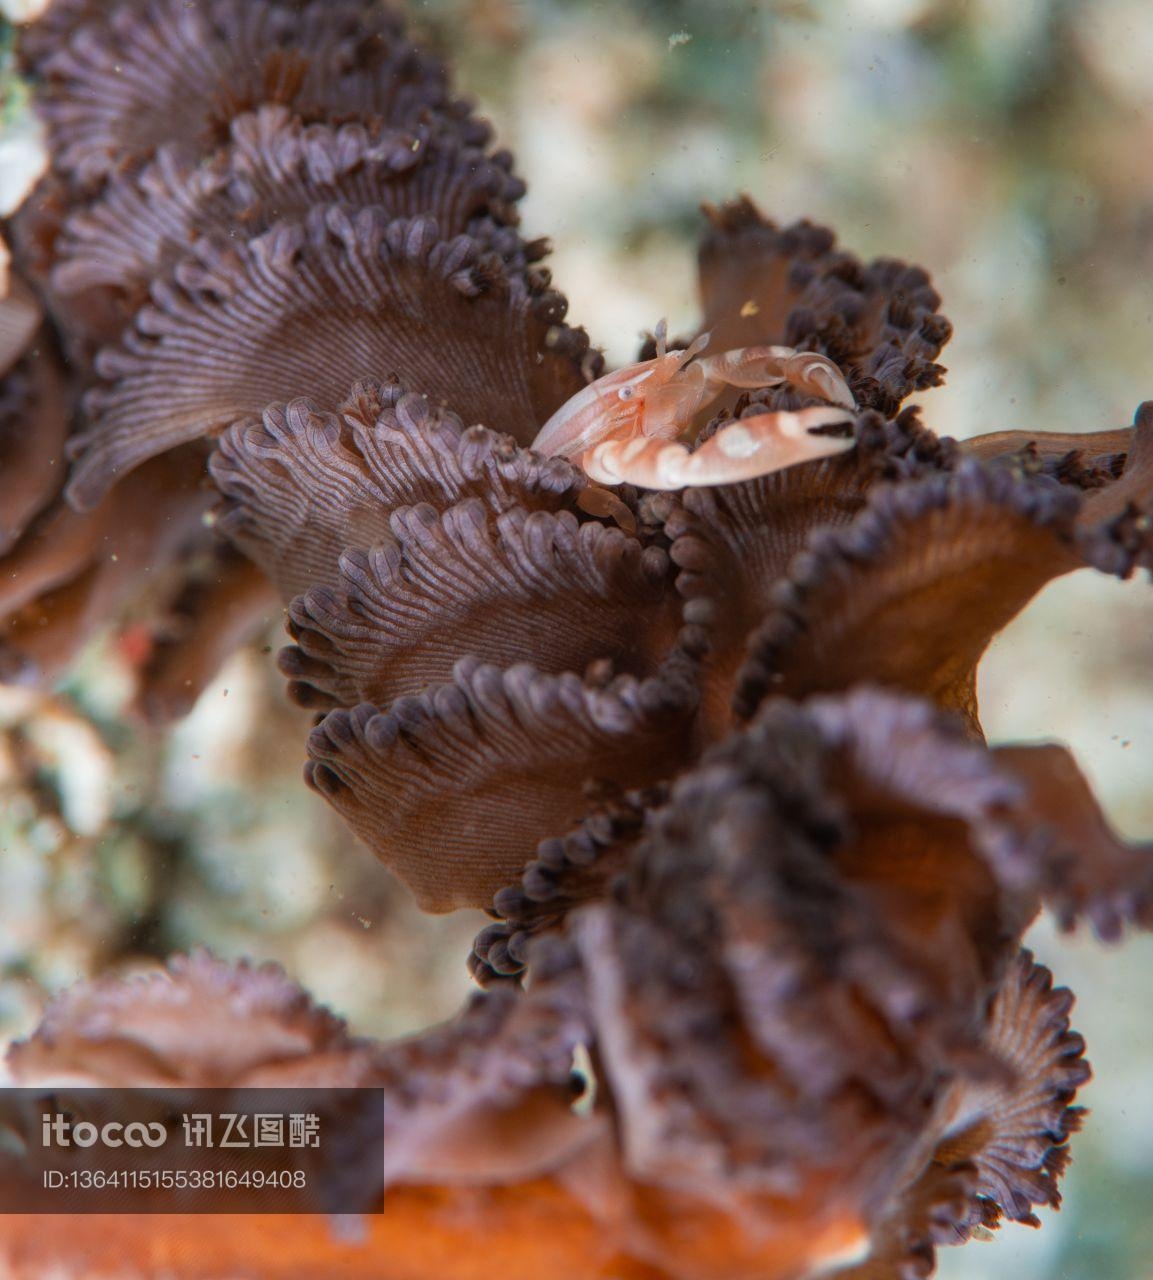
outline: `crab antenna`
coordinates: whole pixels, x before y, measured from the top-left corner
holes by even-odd
[[[711,335],[707,331],[698,335],[683,352],[678,366],[682,368],[691,360],[708,346]]]

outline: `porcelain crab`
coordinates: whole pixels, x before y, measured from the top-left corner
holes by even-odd
[[[657,490],[737,482],[852,448],[853,439],[811,434],[814,429],[851,422],[856,405],[840,368],[823,355],[775,345],[747,347],[702,357],[710,336],[702,333],[685,349],[668,350],[664,321],[656,328],[657,356],[602,376],[567,401],[543,426],[532,445],[540,453],[565,457],[580,466],[593,481],[603,485],[631,484]],[[797,411],[770,411],[729,421],[693,452],[677,438],[689,428],[695,415],[729,388],[761,388],[786,384],[831,403]]]

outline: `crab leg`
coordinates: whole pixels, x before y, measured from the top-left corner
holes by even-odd
[[[577,505],[579,509],[591,515],[614,520],[619,527],[631,534],[637,533],[637,524],[635,516],[625,502],[615,493],[594,482],[585,486],[580,492],[577,498]]]
[[[579,463],[593,481],[610,485],[629,483],[648,489],[667,490],[685,487],[724,484],[753,478],[808,461],[834,455],[854,447],[853,439],[810,435],[812,429],[851,422],[852,415],[841,409],[814,408],[793,412],[768,412],[737,420],[722,428],[693,453],[683,444],[641,435],[627,440],[606,440],[583,453]]]

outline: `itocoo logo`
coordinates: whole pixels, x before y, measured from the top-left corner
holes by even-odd
[[[115,1148],[123,1146],[138,1148],[146,1146],[154,1148],[164,1145],[167,1135],[166,1127],[161,1122],[130,1122],[126,1124],[113,1121],[100,1126],[84,1121],[73,1123],[65,1113],[51,1113],[42,1116],[42,1143],[43,1147],[62,1146],[92,1147],[98,1142],[102,1145]]]

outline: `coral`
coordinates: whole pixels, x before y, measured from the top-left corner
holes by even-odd
[[[129,984],[108,976],[64,995],[8,1063],[18,1083],[359,1083],[386,1095],[386,1211],[351,1245],[320,1220],[201,1236],[193,1220],[165,1220],[169,1252],[187,1275],[344,1273],[478,1276],[498,1249],[508,1275],[895,1277],[928,1273],[936,1246],[1054,1204],[1087,1066],[1068,1020],[1071,999],[1020,944],[1040,909],[1108,936],[1153,924],[1153,851],[1111,833],[1068,751],[1054,745],[984,746],[974,676],[989,641],[1050,580],[1085,566],[1122,577],[1153,567],[1153,403],[1127,428],[1072,436],[1005,430],[962,444],[935,436],[906,398],[938,383],[949,326],[925,271],[890,259],[863,265],[817,225],[775,226],[746,197],[708,210],[700,267],[704,351],[784,345],[831,361],[853,395],[852,448],[737,483],[672,492],[597,489],[574,463],[533,450],[541,426],[599,376],[602,363],[541,264],[548,246],[519,236],[513,164],[391,13],[361,0],[118,0],[58,0],[22,47],[52,148],[52,168],[7,229],[21,286],[0,303],[10,346],[30,343],[29,295],[46,317],[35,352],[14,360],[0,390],[2,676],[35,683],[64,670],[85,639],[145,594],[174,624],[139,669],[138,706],[158,721],[180,712],[276,597],[287,609],[292,643],[278,659],[293,699],[316,712],[305,777],[429,911],[490,907],[470,963],[484,990],[455,1021],[394,1045],[355,1040],[281,973],[194,955]],[[689,426],[697,449],[737,422],[822,407],[821,387],[776,378],[767,387],[730,388]],[[13,1219],[10,1266],[111,1266],[86,1229],[47,1242]],[[117,1224],[125,1256],[146,1257],[148,1222]],[[574,1068],[587,1058],[595,1084],[574,1102]]]

